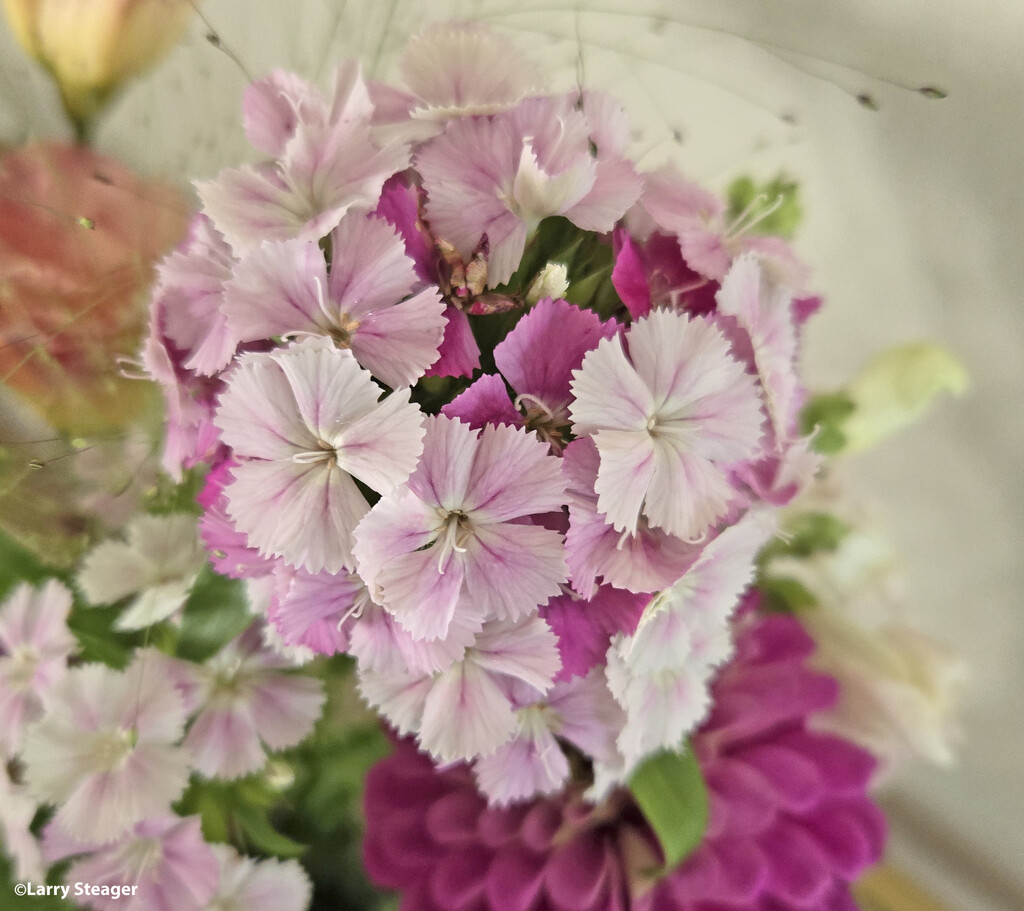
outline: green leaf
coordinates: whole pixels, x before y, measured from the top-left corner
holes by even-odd
[[[664,870],[673,870],[701,844],[708,822],[709,804],[706,786],[697,759],[688,745],[684,753],[665,751],[657,754],[646,760],[633,775],[629,783],[630,791],[657,837],[664,856]]]
[[[249,611],[244,588],[241,582],[218,574],[208,565],[201,573],[184,608],[177,648],[177,656],[201,663],[214,654],[230,640],[241,633],[254,620]]]

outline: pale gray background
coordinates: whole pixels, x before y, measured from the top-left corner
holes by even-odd
[[[963,650],[973,674],[960,763],[951,773],[914,765],[894,782],[894,857],[923,875],[952,906],[977,911],[1024,907],[1024,790],[1020,786],[1024,740],[1020,695],[1024,687],[1021,533],[1024,498],[1020,354],[1024,336],[1024,267],[1020,253],[1024,223],[1024,3],[1014,0],[612,0],[591,3],[483,2],[280,0],[208,0],[201,9],[254,76],[284,65],[321,80],[340,55],[359,55],[376,75],[388,75],[405,37],[430,19],[482,15],[557,73],[556,86],[574,82],[581,47],[585,83],[614,90],[631,106],[645,166],[675,157],[688,173],[718,189],[742,171],[769,177],[782,167],[802,180],[807,215],[798,245],[829,305],[809,330],[805,370],[814,385],[839,385],[876,349],[923,337],[945,342],[965,360],[973,376],[973,394],[848,468],[856,488],[872,496],[904,559],[908,616]],[[205,41],[199,21],[165,65],[125,94],[99,133],[99,145],[149,173],[204,177],[247,154],[237,105],[246,80],[237,66]],[[0,140],[60,135],[63,129],[51,89],[0,30]],[[899,85],[942,87],[950,98],[931,102]],[[876,96],[881,111],[867,111],[852,99],[862,91]]]

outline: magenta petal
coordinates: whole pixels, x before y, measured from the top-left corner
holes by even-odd
[[[770,782],[785,807],[791,811],[802,811],[811,807],[820,796],[822,789],[822,779],[815,764],[801,753],[771,744],[763,744],[744,751],[737,757],[754,768]]]
[[[612,283],[633,319],[638,319],[646,315],[651,310],[651,297],[650,288],[643,259],[636,243],[625,229],[616,229],[614,240],[618,248],[611,278]]]
[[[548,894],[560,911],[592,911],[598,904],[607,887],[607,846],[598,834],[593,831],[582,833],[554,853],[549,861],[545,871],[545,883]]]
[[[777,806],[772,794],[772,790],[765,778],[749,767],[734,760],[719,758],[707,774],[707,785],[725,805],[728,816],[727,828],[731,832],[742,835],[762,833],[770,827],[776,816]]]
[[[531,911],[543,883],[544,856],[513,845],[504,849],[494,859],[487,873],[487,896],[491,908],[503,911]]]
[[[857,814],[850,812],[840,803],[830,802],[803,819],[802,823],[828,855],[832,864],[844,878],[852,881],[879,858],[875,848],[876,840],[872,838]]]
[[[457,419],[476,429],[482,428],[487,424],[502,424],[519,427],[524,423],[522,417],[513,405],[502,377],[496,374],[485,374],[441,409],[441,413],[449,417]]]
[[[476,826],[478,817],[485,806],[485,801],[477,794],[468,790],[455,790],[433,804],[427,813],[426,825],[432,839],[441,844],[456,844],[472,843],[477,841]]]
[[[532,308],[494,350],[494,357],[497,368],[517,393],[536,396],[553,412],[568,421],[564,409],[571,399],[570,387],[573,371],[579,368],[585,354],[602,340],[614,334],[617,327],[615,323],[604,324],[593,311],[583,310],[564,300],[543,299]]]
[[[603,663],[612,635],[619,632],[630,634],[635,630],[644,609],[650,600],[650,594],[634,594],[605,586],[598,589],[592,599],[586,600],[569,595],[563,595],[552,599],[540,612],[558,638],[558,647],[562,662],[562,668],[556,680],[565,680],[572,676],[584,677],[594,667]]]
[[[521,822],[520,836],[525,846],[535,851],[546,851],[550,849],[554,839],[562,824],[562,816],[557,806],[547,802],[538,802],[530,808]]]
[[[861,793],[870,781],[877,764],[872,754],[849,742],[831,735],[806,731],[795,731],[780,738],[779,744],[795,750],[815,763],[827,787],[835,793],[855,795]]]
[[[484,809],[478,820],[478,832],[481,839],[485,844],[491,847],[498,847],[507,843],[519,835],[522,822],[528,811],[528,806],[523,804],[505,808],[488,807]]]
[[[801,907],[810,908],[820,907],[819,901],[829,889],[832,883],[830,865],[821,847],[801,828],[790,823],[780,822],[766,837],[761,838],[761,846],[770,862],[772,874],[766,889],[779,898]]]
[[[437,361],[428,369],[426,376],[469,376],[480,367],[480,351],[465,313],[451,305],[444,310],[447,322]]]
[[[480,845],[470,845],[453,854],[449,854],[436,865],[430,878],[430,888],[432,896],[437,904],[446,911],[469,911],[483,894],[486,883],[486,875],[492,854]]]
[[[743,905],[752,901],[761,890],[768,877],[768,863],[764,854],[754,841],[741,838],[728,838],[714,842],[710,847],[718,858],[720,875],[720,896],[723,900]]]

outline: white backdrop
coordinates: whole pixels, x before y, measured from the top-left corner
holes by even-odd
[[[208,20],[254,76],[280,65],[322,78],[340,56],[359,55],[375,75],[388,75],[405,37],[435,17],[481,16],[504,29],[570,86],[581,69],[585,83],[610,89],[627,99],[638,130],[637,148],[651,167],[674,155],[688,173],[719,189],[740,172],[771,176],[782,167],[802,181],[806,216],[798,245],[828,303],[809,331],[805,367],[813,385],[837,386],[877,348],[927,337],[944,342],[964,359],[973,375],[973,395],[847,468],[857,489],[870,493],[904,557],[908,616],[961,649],[973,668],[962,760],[952,773],[914,766],[897,779],[894,855],[928,874],[953,905],[979,910],[1023,907],[1024,790],[1019,785],[1024,749],[1024,603],[1023,535],[1024,495],[1021,353],[1024,343],[1024,53],[1024,3],[1014,0],[603,0],[590,3],[485,0],[474,4],[450,0],[208,0],[201,6]],[[246,80],[238,66],[206,41],[200,21],[165,65],[126,92],[98,134],[99,146],[150,173],[202,177],[247,154],[237,106]],[[0,30],[0,142],[64,133],[51,86],[19,55],[6,31]],[[1002,903],[972,894],[971,870],[1005,895]],[[950,97],[933,102],[899,85],[941,87]],[[948,840],[952,859],[936,865],[934,840]],[[877,99],[879,111],[868,111],[853,99],[865,91]]]

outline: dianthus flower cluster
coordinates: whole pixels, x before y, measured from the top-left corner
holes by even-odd
[[[818,461],[796,427],[803,394],[797,371],[798,327],[817,304],[803,293],[804,271],[784,242],[750,234],[751,215],[727,216],[724,204],[671,169],[641,174],[627,155],[631,129],[617,101],[597,92],[543,93],[532,66],[492,33],[472,25],[429,28],[408,47],[402,62],[405,90],[366,82],[357,63],[342,64],[327,95],[293,74],[277,71],[249,87],[244,102],[246,135],[263,159],[197,184],[202,207],[186,243],[161,266],[144,358],[168,405],[167,470],[209,463],[201,533],[220,572],[267,585],[269,619],[287,645],[354,656],[364,699],[438,762],[468,762],[486,799],[499,806],[561,791],[585,767],[593,798],[622,782],[650,754],[679,747],[710,710],[709,679],[731,655],[730,616],[753,577],[755,556],[775,530],[774,513],[812,477]],[[210,766],[229,760],[207,750]]]

